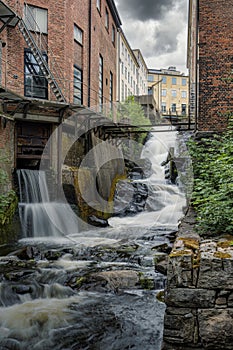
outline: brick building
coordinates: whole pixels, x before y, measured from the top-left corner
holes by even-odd
[[[2,153],[6,153],[6,147],[11,150],[12,158],[8,168],[24,167],[26,162],[40,160],[44,146],[50,135],[54,131],[64,118],[69,116],[75,108],[84,106],[96,108],[98,112],[103,110],[102,105],[107,105],[110,109],[112,101],[116,101],[117,71],[117,32],[121,24],[120,18],[113,0],[72,0],[68,2],[64,0],[31,0],[27,3],[22,0],[6,0],[0,2],[0,101],[1,113],[0,136]],[[7,136],[14,128],[10,138]],[[7,137],[6,144],[2,141]]]
[[[233,112],[233,104],[232,83],[229,78],[232,77],[233,63],[233,49],[232,45],[233,39],[233,4],[232,0],[189,0],[189,7],[188,48],[188,58],[187,63],[190,73],[190,114],[194,116],[199,131],[221,131],[225,129],[227,124],[227,114]]]

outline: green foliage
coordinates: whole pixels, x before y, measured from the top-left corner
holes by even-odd
[[[125,102],[121,104],[119,109],[118,116],[118,121],[122,121],[127,123],[125,124],[130,124],[134,126],[138,126],[137,131],[139,131],[139,133],[134,135],[133,139],[139,143],[143,144],[145,140],[149,130],[149,128],[143,128],[143,126],[151,125],[150,119],[146,117],[143,109],[141,105],[137,102],[135,100],[134,96],[129,96]]]
[[[228,130],[222,136],[216,135],[210,139],[203,139],[199,142],[189,141],[189,149],[193,160],[194,178],[194,190],[192,196],[192,203],[196,209],[198,216],[198,227],[200,231],[210,235],[216,235],[224,233],[233,234],[233,122],[230,118]]]

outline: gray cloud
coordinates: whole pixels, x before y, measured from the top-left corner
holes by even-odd
[[[117,0],[119,12],[125,17],[129,18],[133,18],[141,21],[161,19],[166,12],[167,11],[173,7],[176,0],[121,0]]]
[[[182,70],[185,69],[186,52],[187,24],[188,0],[116,0],[116,5],[123,23],[122,29],[123,29],[132,48],[139,48],[149,66],[156,66],[174,65],[174,64]]]

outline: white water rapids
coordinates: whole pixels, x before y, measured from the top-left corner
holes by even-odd
[[[95,228],[85,231],[79,231],[75,215],[68,204],[50,201],[46,181],[43,173],[24,171],[19,172],[21,195],[19,207],[24,237],[18,243],[17,249],[0,258],[0,349],[33,350],[118,350],[129,349],[160,350],[161,346],[165,305],[156,299],[157,291],[163,289],[165,277],[155,270],[155,255],[163,256],[160,250],[156,254],[156,248],[162,246],[170,246],[169,235],[176,228],[186,203],[185,194],[175,185],[167,182],[164,177],[164,168],[160,164],[166,160],[170,147],[176,147],[176,132],[169,131],[162,133],[153,133],[143,150],[142,157],[150,158],[153,173],[149,178],[135,181],[147,183],[149,194],[144,211],[136,215],[128,217],[113,217],[109,219],[110,227],[104,228]],[[143,275],[152,284],[151,289],[134,282],[134,277]],[[95,275],[99,273],[106,274],[107,279],[101,282]],[[28,260],[22,257],[26,247],[29,254]],[[34,184],[38,182],[39,175],[39,188]],[[29,259],[31,250],[33,256]],[[111,278],[109,272],[113,272]]]

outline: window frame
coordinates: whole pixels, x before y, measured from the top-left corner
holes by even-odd
[[[82,46],[83,46],[83,31],[78,25],[74,24],[74,40],[79,44]],[[76,33],[80,35],[81,39],[80,40],[77,34],[77,36],[75,35]]]
[[[109,32],[109,12],[106,6],[105,11],[105,27],[108,32]]]
[[[79,66],[75,65],[72,67],[74,68],[73,75],[74,80],[73,81],[73,90],[74,88],[73,97],[73,101],[75,104],[82,105],[83,103],[83,71]],[[78,79],[78,77],[79,76],[75,75],[75,70],[76,70],[80,73],[81,79]],[[75,95],[75,89],[80,92],[80,97]],[[81,86],[76,86],[75,81],[76,78],[80,85]],[[77,101],[79,102],[76,102]]]
[[[98,88],[99,96],[99,108],[101,112],[103,108],[103,77],[104,79],[103,74],[103,58],[101,54],[99,54],[99,90]]]
[[[172,77],[172,85],[177,85],[177,78],[176,77]]]
[[[35,32],[39,32],[46,35],[48,34],[48,9],[42,8],[38,6],[26,4],[24,4],[24,10],[23,17],[26,24],[29,30]],[[37,16],[37,12],[40,12],[38,11],[43,11],[45,15],[46,14],[45,26],[44,29],[42,24],[40,27],[40,21]],[[30,16],[31,18],[31,23],[30,20]],[[28,10],[29,8],[29,12]],[[35,24],[35,28],[34,26]]]
[[[174,98],[178,97],[177,96],[177,90],[173,89],[171,91],[171,96]]]
[[[41,70],[39,65],[36,60],[33,54],[31,49],[25,47],[24,52],[24,96],[28,97],[41,99],[46,100],[48,100],[48,81]],[[36,88],[41,90],[45,92],[43,96],[41,94],[37,94],[35,91]],[[33,84],[36,79],[40,80],[45,83],[43,84]],[[48,57],[46,53],[42,52],[43,57],[46,61],[48,64]],[[27,91],[27,87],[32,87],[32,91],[30,95]],[[30,77],[31,79],[31,85],[27,84],[27,78]],[[32,56],[33,60],[29,61],[29,59],[27,62],[27,58],[31,57],[28,55]],[[36,68],[38,68],[38,74],[33,74],[33,71],[36,72]],[[28,69],[28,73],[27,74],[26,69]]]

